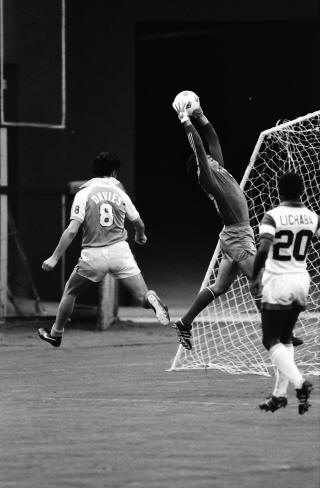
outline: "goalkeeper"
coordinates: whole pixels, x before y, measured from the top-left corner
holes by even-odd
[[[200,107],[194,110],[192,115],[201,131],[209,147],[209,154],[206,153],[201,137],[190,119],[185,107],[185,103],[175,101],[172,106],[177,113],[186,133],[193,152],[188,161],[189,170],[196,169],[199,185],[215,205],[224,226],[220,234],[220,246],[222,257],[215,283],[201,290],[185,315],[172,325],[177,332],[180,343],[187,349],[192,349],[191,337],[192,323],[196,316],[216,298],[227,291],[235,279],[239,272],[243,272],[247,278],[251,281],[256,250],[253,231],[249,223],[249,215],[247,202],[243,191],[230,173],[225,169],[221,147],[216,131],[205,115]],[[260,296],[253,296],[258,309],[260,309]],[[303,342],[297,338],[293,338],[295,345],[299,345]]]

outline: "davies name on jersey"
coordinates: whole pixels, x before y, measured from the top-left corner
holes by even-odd
[[[107,192],[101,191],[103,192],[98,192],[90,196],[90,197],[97,205],[101,202],[108,201],[114,203],[115,203],[120,206],[121,205],[123,201],[119,194],[111,192]]]

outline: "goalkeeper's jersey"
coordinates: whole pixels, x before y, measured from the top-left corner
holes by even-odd
[[[107,246],[127,239],[127,232],[124,226],[126,216],[131,222],[140,217],[138,212],[128,195],[121,189],[121,185],[119,181],[112,177],[104,177],[102,178],[93,178],[84,184],[75,196],[71,210],[70,219],[77,220],[83,224],[83,230],[82,247],[96,247]]]
[[[213,129],[210,123],[204,128],[214,161],[211,164],[208,160],[201,138],[193,125],[186,125],[185,129],[187,133],[189,141],[197,160],[199,182],[202,188],[208,196],[215,204],[224,224],[224,225],[249,224],[249,216],[247,202],[244,194],[238,183],[228,171],[224,168],[220,146],[216,136],[216,145],[219,148],[214,148],[214,134],[209,134]]]
[[[307,267],[306,258],[310,242],[315,233],[319,234],[319,227],[320,223],[318,215],[299,202],[287,202],[282,202],[282,203],[265,214],[260,225],[260,237],[268,238],[272,240],[272,244],[269,250],[267,259],[265,265],[265,271],[275,274],[305,272]]]

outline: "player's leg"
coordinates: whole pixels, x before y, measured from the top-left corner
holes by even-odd
[[[265,272],[263,276],[262,315],[262,326],[263,344],[269,352],[272,363],[274,367],[278,368],[280,373],[290,381],[295,387],[299,401],[299,413],[303,413],[308,410],[309,406],[308,400],[312,387],[310,383],[305,381],[301,373],[295,363],[292,351],[285,345],[291,342],[292,331],[298,317],[297,311],[303,307],[308,291],[309,281],[309,276],[300,274],[299,277],[292,275],[273,275]]]
[[[150,308],[154,311],[159,322],[164,325],[169,325],[170,319],[167,306],[163,304],[158,296],[153,290],[149,290],[139,268],[130,248],[126,241],[122,241],[112,246],[109,246],[108,255],[109,270],[114,277],[120,280],[122,284],[126,287],[133,296],[139,305],[145,308]]]
[[[176,330],[180,343],[187,349],[192,349],[191,336],[192,323],[198,314],[203,310],[216,298],[227,291],[237,275],[237,266],[224,257],[221,261],[215,283],[211,286],[206,287],[202,290],[199,293],[185,314],[176,322],[172,324],[173,328]]]
[[[76,270],[73,270],[68,281],[67,282],[61,299],[58,308],[56,318],[51,330],[42,328],[38,329],[38,333],[41,338],[55,347],[59,347],[60,345],[65,326],[73,311],[76,298],[80,294],[86,290],[90,283],[90,280],[78,274]]]
[[[286,346],[288,351],[294,360],[294,348],[292,339],[293,337],[292,333],[294,325],[298,317],[299,312],[295,310],[289,310],[288,313],[286,322],[284,326],[280,340]],[[276,367],[275,375],[276,379],[273,394],[276,397],[287,397],[287,392],[289,381],[287,377]]]
[[[293,328],[295,324],[298,317],[299,311],[293,309],[288,311],[287,319],[283,329],[282,334],[280,339],[282,343],[286,346],[288,351],[294,360],[294,349],[292,339],[293,335],[292,334]],[[275,368],[275,384],[273,392],[273,396],[277,398],[287,398],[287,392],[289,381],[287,377],[277,368]]]
[[[287,317],[286,323],[281,336],[281,341],[287,348],[294,362],[294,347],[292,343],[293,331],[296,324],[300,313],[302,309],[299,304],[294,304],[294,308],[290,312]],[[313,389],[312,385],[309,381],[305,380],[300,388],[296,388],[296,394],[299,401],[298,409],[300,414],[306,413],[311,405],[308,401],[312,390]],[[284,383],[283,381],[282,387],[284,387]]]
[[[97,247],[99,248],[83,248],[79,259],[65,286],[64,292],[59,305],[55,321],[48,335],[46,329],[41,333],[39,328],[39,334],[42,339],[46,340],[56,347],[60,345],[64,327],[72,313],[77,296],[81,294],[88,287],[91,282],[98,282],[102,280],[105,274],[107,269],[103,252],[103,248]],[[57,339],[55,343],[53,343],[53,339]]]
[[[266,349],[270,351],[274,347],[279,344],[286,321],[288,313],[288,310],[269,310],[263,309],[261,314],[262,322],[262,342]],[[274,412],[280,408],[286,407],[287,403],[287,395],[286,393],[288,380],[281,370],[275,366],[275,374],[276,378],[275,385],[272,395],[266,398],[266,399],[263,403],[259,405],[260,409],[266,411]],[[279,382],[281,382],[281,386],[285,388],[285,392],[278,390],[279,386]],[[282,384],[284,380],[285,384]]]
[[[306,396],[310,395],[309,387],[306,383],[301,373],[297,367],[291,354],[285,344],[280,341],[288,315],[287,311],[281,310],[262,310],[263,345],[268,349],[272,363],[294,386],[297,391],[297,396],[299,391],[300,397],[307,400]],[[277,326],[279,326],[279,330],[276,331]],[[305,413],[301,411],[300,413]]]
[[[249,254],[237,263],[239,268],[248,279],[249,280],[251,280],[253,269],[253,267],[255,256],[254,254]],[[298,337],[294,336],[292,331],[291,339],[291,343],[295,346],[298,346],[303,344],[303,340]],[[256,306],[259,311],[261,310],[261,296],[253,296],[254,301]]]
[[[194,301],[191,305],[188,310],[181,319],[184,325],[191,325],[196,316],[203,310],[216,298],[227,291],[235,279],[237,275],[237,268],[235,264],[231,262],[227,259],[222,259],[219,268],[216,280],[214,284],[205,288],[199,293]]]
[[[140,271],[139,273],[132,276],[124,277],[120,279],[121,283],[128,289],[135,299],[139,305],[143,307],[143,308],[152,309],[160,323],[164,325],[169,325],[170,319],[168,309],[166,305],[162,303],[162,302],[154,290],[149,290]]]
[[[255,258],[255,254],[250,254],[248,253],[237,263],[240,270],[248,279],[249,280],[251,280],[253,271],[253,267]],[[261,296],[253,296],[252,294],[252,297],[256,306],[257,310],[260,311],[261,309]]]

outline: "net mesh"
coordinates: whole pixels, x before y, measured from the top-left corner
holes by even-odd
[[[269,375],[273,369],[267,352],[261,345],[260,318],[249,290],[248,279],[240,274],[227,293],[214,300],[208,307],[204,309],[193,324],[193,348],[190,352],[180,346],[173,361],[171,369],[215,368],[230,373],[249,373]],[[305,185],[304,203],[315,212],[320,213],[320,111],[289,121],[261,133],[241,185],[245,192],[248,203],[251,224],[257,240],[259,224],[265,212],[279,203],[279,197],[276,184],[280,173],[296,170],[303,177]],[[305,374],[320,374],[319,321],[320,287],[319,268],[320,270],[320,245],[318,237],[314,237],[309,250],[307,264],[311,279],[310,293],[306,312],[301,313],[295,329],[295,335],[303,337],[304,344],[295,350],[296,363]],[[212,285],[215,281],[221,257],[217,246],[201,288]]]

